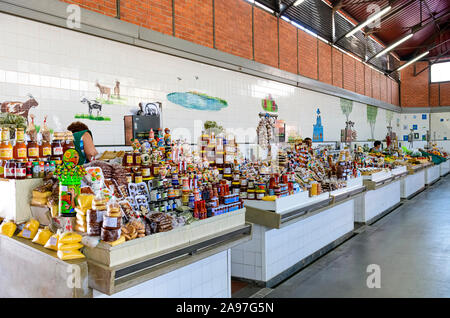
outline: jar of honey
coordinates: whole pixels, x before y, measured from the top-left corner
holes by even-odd
[[[51,156],[52,154],[52,148],[51,144],[47,141],[46,140],[42,140],[41,144],[39,146],[39,157],[42,158],[47,158]]]
[[[24,137],[24,130],[20,128],[19,130],[19,127],[16,131],[16,143],[13,149],[13,156],[15,160],[26,160],[27,158],[27,145],[25,144]]]
[[[141,164],[141,154],[137,152],[134,152],[133,155],[133,165],[136,166],[140,166]]]
[[[63,153],[64,153],[69,149],[75,149],[74,140],[73,134],[71,132],[67,132],[66,134],[65,141],[63,144]]]
[[[130,152],[126,152],[123,157],[122,165],[125,167],[131,167],[133,164],[133,154]]]
[[[28,159],[38,159],[39,157],[39,147],[37,143],[33,141],[29,141],[27,145],[27,155]]]

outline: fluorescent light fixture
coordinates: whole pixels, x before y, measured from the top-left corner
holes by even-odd
[[[409,34],[407,35],[389,46],[384,49],[375,55],[375,58],[377,58],[387,53],[402,43],[406,41],[411,38],[414,34]]]
[[[399,71],[408,66],[412,64],[418,60],[429,54],[429,51],[427,51],[418,56],[412,59],[403,65],[399,67],[396,71]]]
[[[289,23],[291,22],[291,20],[285,16],[281,16],[282,19]]]
[[[266,6],[256,1],[255,2],[256,5],[264,10],[269,12],[273,14],[275,12]]]
[[[297,6],[304,2],[306,0],[298,0],[294,2],[293,6]]]
[[[346,37],[350,37],[351,36],[363,28],[382,16],[386,13],[391,9],[391,6],[387,6],[387,7],[380,11],[368,17],[368,19],[364,22],[360,24],[346,34]]]

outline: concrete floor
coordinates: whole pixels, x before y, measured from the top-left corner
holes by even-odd
[[[269,298],[299,297],[450,297],[450,175],[438,182],[372,225],[361,228],[362,232],[340,246],[276,287],[265,297]],[[380,266],[380,276],[381,288],[368,288],[366,282],[369,275],[366,268],[372,263]]]

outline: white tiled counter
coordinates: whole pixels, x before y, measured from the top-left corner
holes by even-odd
[[[313,212],[309,213],[283,224],[281,228],[271,228],[254,223],[252,240],[232,248],[231,257],[231,269],[233,277],[248,279],[269,287],[273,286],[291,274],[297,271],[342,241],[351,234],[354,228],[354,199],[350,199]]]
[[[176,270],[147,281],[109,296],[94,289],[93,294],[94,298],[105,298],[109,297],[118,298],[231,298],[231,254],[229,249],[196,262],[180,268]]]
[[[364,223],[370,223],[379,217],[383,214],[396,206],[400,203],[401,179],[397,179],[374,189],[367,191],[360,197],[355,200],[355,222]]]
[[[440,165],[434,165],[427,168],[425,170],[425,184],[428,185],[432,184],[440,178]]]
[[[440,176],[444,176],[447,175],[450,171],[450,161],[448,158],[447,161],[443,162],[439,165],[440,169]]]
[[[420,170],[413,174],[410,174],[405,177],[401,179],[401,197],[402,199],[406,199],[410,197],[420,191],[424,189],[425,185],[425,170]]]

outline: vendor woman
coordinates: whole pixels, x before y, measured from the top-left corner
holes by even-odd
[[[370,152],[373,153],[377,153],[381,151],[381,141],[378,140],[374,142],[374,147],[370,149]]]
[[[93,161],[98,154],[93,141],[93,137],[91,132],[88,127],[88,126],[83,123],[78,121],[79,122],[74,122],[66,128],[73,133],[74,138],[74,142],[75,148],[79,155],[80,159],[79,164],[81,165],[88,162]]]

